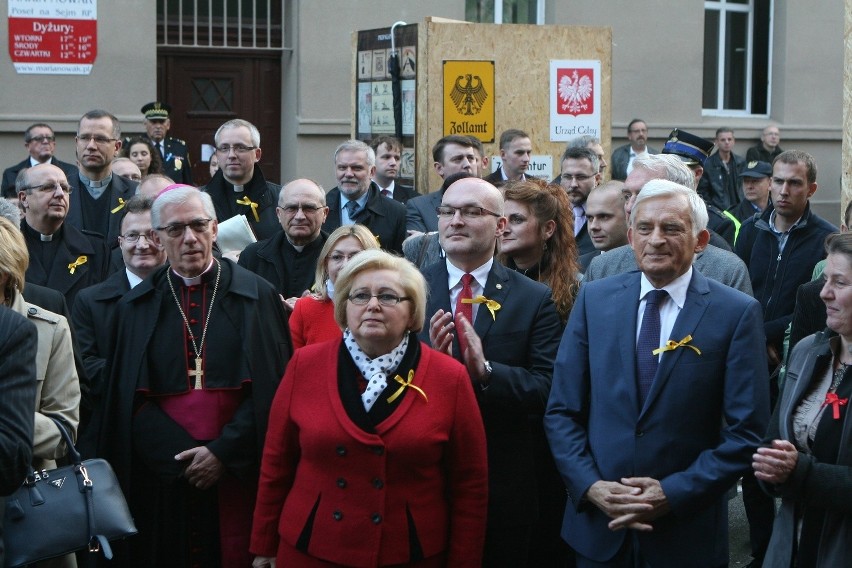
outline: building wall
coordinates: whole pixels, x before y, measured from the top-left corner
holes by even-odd
[[[23,131],[34,122],[48,122],[57,133],[57,158],[73,163],[75,159],[74,135],[79,117],[90,109],[103,108],[114,113],[130,131],[141,131],[141,104],[156,98],[156,4],[154,0],[99,0],[98,5],[98,54],[90,75],[18,75],[11,61],[8,49],[8,25],[0,25],[0,79],[0,169],[23,160],[27,155],[23,145]],[[0,0],[0,14],[8,14],[7,0]]]

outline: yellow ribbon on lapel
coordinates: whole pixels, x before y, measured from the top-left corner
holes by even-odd
[[[260,221],[257,209],[259,205],[255,202],[251,201],[249,197],[246,196],[242,199],[237,199],[236,202],[238,204],[247,206],[251,207],[252,211],[254,217],[256,222]]]
[[[469,304],[485,304],[492,316],[492,320],[496,321],[496,311],[501,310],[501,304],[494,300],[489,299],[482,295],[479,295],[472,299],[461,299],[462,303]]]
[[[87,256],[81,255],[73,262],[68,265],[69,272],[72,276],[75,272],[76,268],[87,262]]]
[[[405,388],[409,387],[414,389],[422,395],[428,404],[428,399],[424,391],[419,387],[413,384],[412,383],[414,376],[414,370],[410,370],[405,381],[400,375],[396,375],[393,379],[401,385],[399,389],[394,394],[388,398],[387,402],[391,403],[402,394]]]
[[[110,213],[114,214],[118,212],[125,207],[126,203],[124,199],[119,197],[118,200],[119,205],[112,209]]]
[[[693,345],[688,345],[689,342],[693,340],[691,335],[688,335],[678,342],[672,340],[668,340],[664,346],[654,350],[652,353],[653,355],[657,355],[666,351],[672,351],[680,347],[685,347],[689,348],[693,350],[700,356],[702,351]]]

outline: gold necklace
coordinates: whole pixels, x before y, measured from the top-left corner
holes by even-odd
[[[188,370],[188,376],[195,379],[193,388],[197,390],[202,389],[202,385],[201,380],[204,374],[202,367],[202,359],[201,355],[217,292],[221,274],[221,267],[217,260],[216,263],[218,269],[213,292],[204,325],[201,339],[199,344],[197,345],[187,317],[182,308],[169,274],[167,274],[167,278],[171,292],[173,298],[185,324],[187,330],[196,356],[195,361],[195,370]]]

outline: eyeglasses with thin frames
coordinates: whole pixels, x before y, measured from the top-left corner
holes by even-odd
[[[150,234],[142,233],[132,232],[123,235],[119,235],[119,237],[129,244],[134,244],[138,242],[140,238],[144,238],[148,244],[152,244],[152,238]]]
[[[497,217],[501,217],[501,215],[482,207],[474,206],[468,206],[456,207],[443,205],[436,207],[436,212],[439,217],[447,219],[453,218],[457,212],[460,212],[461,216],[466,219],[475,219],[487,215]]]
[[[56,182],[52,182],[35,186],[31,186],[24,188],[27,192],[55,193],[57,189],[61,189],[66,194],[70,194],[72,190],[71,186],[66,183]]]
[[[287,204],[289,205],[279,206],[279,209],[289,215],[294,215],[301,209],[306,215],[310,214],[314,214],[323,209],[325,209],[325,206],[320,206],[312,204]]]
[[[391,293],[370,294],[364,291],[348,295],[348,300],[355,305],[365,305],[369,303],[372,298],[376,298],[380,305],[388,307],[396,306],[403,301],[410,301],[411,297],[401,297]]]
[[[174,223],[166,226],[156,227],[156,230],[165,232],[170,238],[177,238],[184,235],[187,227],[190,227],[194,233],[199,234],[205,233],[207,231],[212,220],[211,218],[201,218],[199,219],[194,219],[187,223]]]
[[[240,155],[245,154],[254,150],[258,147],[254,146],[246,146],[241,144],[231,145],[223,144],[215,148],[217,152],[226,155],[230,153],[233,150],[234,153]]]
[[[117,138],[110,138],[105,136],[99,135],[83,134],[76,137],[77,142],[87,146],[92,140],[99,146],[107,145],[118,140]]]

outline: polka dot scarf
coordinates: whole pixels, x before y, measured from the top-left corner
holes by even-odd
[[[357,344],[348,327],[343,334],[344,343],[356,367],[367,381],[367,387],[361,396],[366,411],[369,412],[375,402],[387,386],[387,377],[398,368],[407,349],[410,334],[405,334],[401,342],[389,353],[380,356],[374,359],[370,359]]]

